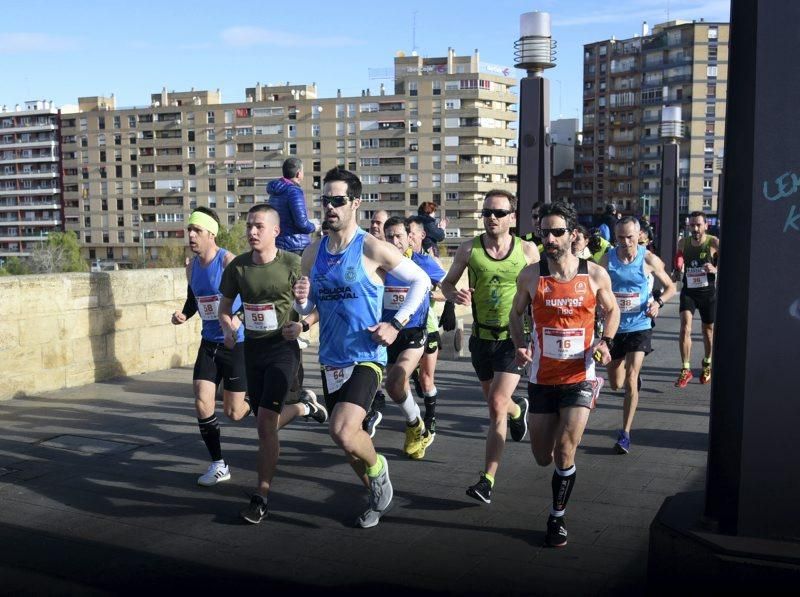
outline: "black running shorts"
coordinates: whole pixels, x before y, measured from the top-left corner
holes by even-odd
[[[515,364],[516,349],[511,339],[497,341],[483,339],[471,334],[469,341],[469,347],[473,367],[480,381],[488,381],[493,379],[495,373],[512,373],[518,375],[522,374],[522,368]]]
[[[610,352],[612,360],[619,360],[624,358],[626,354],[636,352],[644,352],[645,356],[653,351],[651,346],[652,332],[652,327],[645,330],[622,333],[617,333],[613,340],[613,348]]]
[[[715,319],[716,299],[716,291],[704,291],[700,292],[683,289],[680,294],[680,312],[688,311],[694,314],[695,309],[699,310],[702,323],[709,325],[714,323]]]
[[[245,339],[245,360],[247,369],[248,393],[252,408],[256,415],[259,406],[279,414],[297,375],[302,353],[296,341],[287,341],[280,337],[258,339]]]
[[[207,380],[218,386],[222,380],[224,390],[231,392],[245,392],[247,388],[247,378],[245,366],[243,343],[237,343],[233,349],[226,348],[223,343],[213,342],[203,339],[199,347],[194,367],[193,380]]]
[[[528,384],[528,395],[532,414],[551,414],[558,413],[561,408],[572,407],[584,407],[591,410],[592,394],[592,387],[590,381],[585,381],[574,384],[556,385]]]
[[[427,336],[425,328],[417,327],[415,328],[405,328],[400,330],[396,339],[387,349],[387,358],[388,364],[394,364],[398,359],[401,353],[406,350],[420,349],[424,348]]]
[[[424,353],[427,354],[434,354],[440,350],[441,342],[440,334],[438,330],[437,331],[428,333],[427,341],[426,341]]]
[[[362,363],[354,366],[351,375],[337,390],[330,392],[328,386],[328,377],[325,367],[322,367],[322,383],[326,407],[329,413],[333,412],[335,405],[341,402],[353,403],[361,407],[368,413],[374,397],[380,386],[382,378],[382,365],[375,363]]]

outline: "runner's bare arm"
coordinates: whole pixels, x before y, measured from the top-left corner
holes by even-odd
[[[233,316],[232,309],[234,299],[223,296],[221,296],[218,312],[218,318],[224,334],[224,344],[229,348],[234,348],[236,341],[237,331],[241,323],[237,317]]]
[[[319,238],[306,248],[301,258],[301,276],[293,285],[292,289],[295,300],[292,308],[301,315],[308,315],[314,310],[315,306],[308,298],[311,290],[309,276],[314,264],[321,241]]]
[[[664,303],[674,296],[676,292],[675,284],[666,272],[664,263],[658,256],[648,251],[645,255],[646,264],[651,268],[654,278],[658,280],[664,287],[659,298]],[[661,308],[657,301],[653,301],[648,308],[647,315],[652,318],[657,317]]]
[[[472,242],[474,241],[469,240],[461,244],[457,250],[450,268],[441,285],[442,291],[446,299],[457,304],[468,306],[471,305],[471,299],[472,289],[464,289],[458,290],[456,286],[468,265],[471,254]]]
[[[607,271],[596,264],[588,262],[591,284],[596,292],[596,301],[604,309],[604,335],[613,338],[616,334],[619,326],[620,318],[620,313],[618,305],[612,291],[611,279]],[[602,356],[600,362],[603,364],[610,362],[611,358],[608,348],[605,343],[601,343],[596,347]]]
[[[523,320],[531,301],[531,291],[538,286],[539,271],[538,266],[534,265],[525,267],[520,273],[517,280],[517,288],[513,301],[509,319],[509,328],[516,350],[516,363],[521,366],[532,361],[530,345],[525,341]]]
[[[527,241],[523,241],[522,249],[528,264],[532,264],[536,263],[540,261],[540,255],[539,251],[537,247],[534,243]]]

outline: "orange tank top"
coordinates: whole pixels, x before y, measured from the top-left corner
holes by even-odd
[[[550,273],[546,259],[541,259],[539,280],[533,303],[533,356],[530,379],[531,383],[547,385],[562,385],[578,383],[595,378],[594,363],[591,348],[593,344],[596,298],[590,286],[587,261],[580,259],[577,274],[568,282],[557,281]]]

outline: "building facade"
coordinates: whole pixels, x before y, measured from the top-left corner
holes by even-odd
[[[723,151],[727,89],[729,24],[700,21],[693,22],[673,21],[655,26],[651,34],[644,23],[642,35],[622,40],[611,39],[584,45],[583,140],[576,158],[575,201],[582,213],[595,213],[608,203],[613,203],[624,212],[638,214],[659,213],[662,139],[659,134],[662,109],[667,106],[680,106],[684,125],[684,135],[680,140],[679,187],[679,211],[683,215],[696,210],[715,215],[718,211],[719,157]]]
[[[49,101],[39,100],[26,102],[23,106],[16,106],[13,110],[3,106],[0,110],[0,264],[11,257],[27,257],[40,244],[47,239],[49,232],[63,230],[63,219],[61,189],[58,112]]]
[[[193,207],[206,206],[216,210],[226,225],[243,218],[254,203],[267,201],[265,186],[269,180],[280,177],[283,159],[293,155],[303,159],[306,176],[303,184],[310,217],[321,218],[321,180],[328,169],[340,165],[358,173],[364,185],[361,224],[366,227],[376,209],[385,209],[394,215],[411,215],[424,200],[441,206],[437,215],[449,218],[447,234],[452,240],[473,235],[483,228],[478,214],[484,193],[495,186],[516,192],[516,96],[511,89],[517,84],[507,68],[481,62],[478,53],[461,57],[451,50],[442,58],[397,55],[394,62],[394,93],[387,93],[383,84],[377,96],[365,89],[360,96],[319,98],[315,85],[258,85],[245,90],[246,102],[223,103],[219,91],[162,92],[151,95],[149,106],[117,109],[114,96],[81,98],[75,112],[61,115],[65,226],[77,233],[88,259],[113,260],[123,266],[153,259],[167,243],[184,243],[185,221]]]

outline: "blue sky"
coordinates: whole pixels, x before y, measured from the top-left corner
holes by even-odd
[[[391,68],[395,52],[417,50],[421,56],[444,56],[449,46],[459,55],[471,54],[477,48],[483,61],[513,67],[513,45],[519,36],[519,15],[536,10],[551,12],[554,39],[558,42],[557,67],[546,72],[551,84],[551,116],[576,117],[581,101],[582,45],[614,36],[624,38],[640,32],[643,19],[651,25],[678,18],[728,21],[730,0],[617,0],[613,2],[582,0],[491,1],[453,0],[360,1],[334,2],[327,0],[236,2],[165,0],[159,1],[31,0],[4,4],[0,24],[0,66],[4,75],[0,93],[0,104],[15,104],[31,99],[49,99],[58,105],[75,104],[79,96],[116,94],[118,107],[147,105],[149,94],[162,90],[222,89],[224,102],[244,101],[244,87],[267,82],[317,83],[320,97],[332,97],[341,88],[343,95],[359,95],[362,88],[377,90],[381,80],[369,80],[369,68]]]

